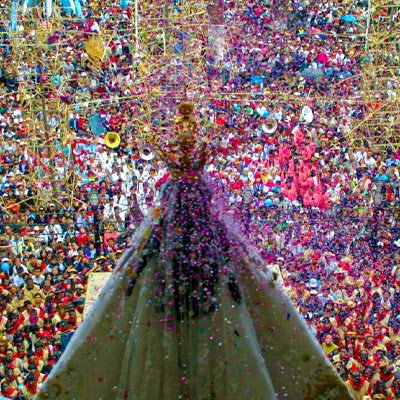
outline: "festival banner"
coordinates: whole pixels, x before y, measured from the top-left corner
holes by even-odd
[[[85,300],[84,315],[84,319],[91,308],[97,299],[102,289],[105,285],[112,273],[110,272],[94,272],[89,274],[88,281],[86,296]]]
[[[99,136],[105,133],[105,128],[103,124],[99,115],[98,114],[94,114],[94,115],[89,118],[88,117],[88,122],[91,129],[94,135],[98,137]]]

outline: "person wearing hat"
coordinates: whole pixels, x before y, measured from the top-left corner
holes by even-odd
[[[74,264],[77,263],[79,263],[79,254],[77,250],[72,250],[68,252],[70,259],[72,259]]]
[[[49,214],[53,214],[56,213],[56,204],[54,202],[50,202],[48,205],[48,212]]]
[[[73,304],[74,303],[76,314],[78,319],[83,320],[85,304],[85,299],[82,297],[78,297],[74,300]],[[79,294],[83,294],[80,292],[78,292],[78,289],[82,289],[83,291],[83,287],[82,285],[76,285],[77,292],[77,296]],[[78,286],[82,287],[80,288],[78,288]]]
[[[76,273],[78,272],[74,265],[68,265],[66,269],[66,273]]]
[[[381,344],[377,345],[372,351],[373,354],[371,358],[372,365],[377,369],[390,364],[390,360],[387,356],[387,349],[385,345]]]
[[[4,257],[1,261],[0,270],[1,272],[5,272],[8,276],[11,274],[12,262],[10,262],[10,259],[6,257]]]
[[[101,263],[107,260],[107,259],[108,258],[103,255],[99,255],[101,256],[97,257],[95,261],[100,264]]]

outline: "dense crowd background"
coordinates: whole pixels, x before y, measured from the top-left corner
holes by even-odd
[[[361,102],[362,70],[369,57],[364,51],[360,23],[346,21],[343,17],[364,15],[368,2],[360,1],[344,6],[338,1],[323,3],[312,0],[306,3],[286,1],[287,15],[278,14],[279,2],[255,1],[225,2],[226,52],[223,60],[209,57],[204,64],[204,92],[210,95],[198,113],[214,123],[213,151],[206,172],[234,214],[242,220],[242,228],[258,248],[268,264],[279,265],[285,286],[329,357],[357,399],[400,399],[400,244],[399,191],[400,153],[394,146],[369,147],[369,130],[359,131],[357,146],[349,140],[348,130],[397,89],[397,80],[377,94],[375,104]],[[0,182],[1,206],[0,237],[2,256],[0,267],[0,390],[4,398],[31,399],[65,348],[71,336],[82,321],[88,277],[91,272],[111,272],[149,208],[153,206],[168,174],[162,161],[142,159],[139,148],[132,146],[132,115],[140,115],[142,103],[134,97],[146,90],[136,83],[140,67],[134,56],[131,4],[86,1],[83,8],[84,19],[65,18],[63,26],[47,39],[50,48],[56,42],[60,68],[52,72],[45,63],[17,57],[8,30],[9,9],[2,10],[0,59]],[[31,150],[32,128],[26,95],[42,88],[49,81],[53,89],[44,93],[49,101],[54,97],[72,109],[66,125],[75,138],[67,144],[55,139],[55,152],[49,153],[46,146]],[[95,67],[84,51],[83,41],[107,28],[116,32],[100,68]],[[46,127],[55,138],[63,122],[54,110],[46,112]],[[379,18],[388,29],[399,19],[399,8],[390,8]],[[105,145],[105,133],[118,132],[122,144],[114,150]],[[104,133],[95,136],[89,122],[92,116],[99,116]],[[309,124],[300,117],[305,104],[313,110],[313,120]],[[272,132],[266,122],[273,117],[278,128]],[[395,53],[386,55],[388,65],[395,61]],[[37,114],[38,127],[44,115]],[[174,3],[179,11],[180,1]]]

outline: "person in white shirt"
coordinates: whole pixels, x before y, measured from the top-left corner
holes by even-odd
[[[95,32],[99,33],[100,32],[100,28],[98,23],[95,19],[93,22],[92,20],[92,26],[91,24],[90,30],[91,32]]]
[[[17,265],[14,266],[14,272],[12,276],[11,277],[11,283],[20,288],[25,284],[24,274],[28,273],[26,266],[22,265],[22,264],[19,258],[19,262],[17,267]]]
[[[143,188],[143,184],[146,180],[147,182],[148,174],[148,173],[144,166],[140,164],[137,168],[138,169],[133,170],[137,178],[138,191],[141,191]]]
[[[364,159],[364,163],[369,167],[374,167],[376,165],[376,161],[373,157],[370,150],[368,149],[366,152],[365,158]]]
[[[22,182],[21,182],[17,184],[17,188],[14,193],[17,197],[24,196],[28,196],[29,193],[28,189],[25,188]]]
[[[395,167],[400,165],[400,159],[398,159],[396,158],[396,154],[393,152],[390,156],[386,161],[385,163],[388,168],[389,168],[393,166]]]
[[[66,238],[69,237],[73,240],[76,240],[76,237],[78,233],[75,229],[74,225],[72,224],[70,225],[69,225],[67,230],[64,232],[63,236],[63,240],[66,241]]]
[[[318,299],[322,305],[323,309],[324,308],[326,303],[329,302],[334,302],[334,298],[333,297],[330,293],[330,288],[328,287],[324,287],[321,294],[320,292],[317,296]]]
[[[39,285],[37,286],[41,287],[45,279],[44,275],[43,275],[41,270],[40,267],[39,268],[35,268],[35,269],[33,272],[32,281],[33,279],[34,284]]]
[[[367,153],[364,147],[361,147],[354,155],[355,159],[359,165],[362,161],[366,161],[365,160]]]
[[[147,179],[148,184],[149,186],[149,188],[154,194],[156,191],[155,185],[157,181],[156,175],[156,172],[154,168],[151,168],[149,171],[149,175]]]
[[[108,153],[105,151],[103,146],[101,145],[100,144],[97,148],[98,151],[97,156],[100,165],[102,170],[104,170],[108,163]]]
[[[117,191],[115,195],[113,197],[113,202],[114,210],[116,206],[117,207],[119,208],[119,213],[123,221],[125,219],[126,211],[127,211],[128,203],[126,196],[120,191]]]
[[[43,233],[46,235],[47,243],[50,243],[52,238],[54,238],[58,241],[62,241],[63,239],[63,230],[60,224],[56,223],[56,222],[55,218],[51,218],[48,225],[45,226]]]
[[[114,207],[112,203],[112,200],[109,200],[104,206],[104,210],[103,212],[105,221],[106,220],[114,220],[115,217],[114,212]]]
[[[37,242],[41,243],[44,242],[47,244],[49,244],[47,231],[46,233],[45,230],[45,226],[43,225],[37,225],[38,228],[35,232]],[[51,250],[49,247],[47,250]]]
[[[14,256],[18,256],[18,249],[23,245],[24,241],[19,232],[16,232],[11,238],[9,242],[9,246],[10,246]]]
[[[114,164],[112,167],[112,172],[110,176],[110,179],[112,183],[117,183],[120,178],[121,180],[121,172],[118,166]]]

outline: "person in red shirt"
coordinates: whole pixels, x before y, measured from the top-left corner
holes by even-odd
[[[352,393],[356,399],[361,399],[368,394],[369,384],[365,377],[361,375],[359,371],[354,371],[350,377],[346,384],[349,389],[350,393]]]
[[[112,131],[119,132],[121,129],[122,125],[122,121],[120,117],[118,115],[117,111],[113,111],[111,118],[109,120],[109,125]]]
[[[22,388],[22,394],[24,399],[28,400],[33,399],[38,392],[40,385],[37,381],[35,377],[35,376],[31,374],[27,376],[26,381],[26,382]]]
[[[48,317],[43,320],[43,325],[39,331],[38,333],[38,337],[43,338],[50,338],[55,334],[55,330],[52,324],[51,318]]]
[[[20,394],[20,391],[15,387],[7,382],[7,377],[5,377],[2,382],[1,385],[1,392],[0,390],[1,395],[8,399],[17,399]]]
[[[105,87],[104,83],[100,83],[100,84],[97,90],[100,96],[100,97],[104,97],[108,93],[107,90],[106,85]]]
[[[87,245],[87,244],[89,241],[89,235],[87,232],[87,231],[86,227],[82,226],[81,225],[80,230],[77,236],[77,243],[79,247]]]
[[[74,290],[71,288],[70,288],[65,291],[65,295],[62,300],[62,303],[67,305],[73,302],[76,298],[75,293],[74,295]],[[67,318],[66,318],[67,320],[69,319]],[[67,314],[68,316],[68,311]]]
[[[7,334],[12,335],[18,332],[22,327],[24,322],[24,318],[20,312],[18,311],[14,311],[16,312],[12,313],[6,325],[6,330]]]

